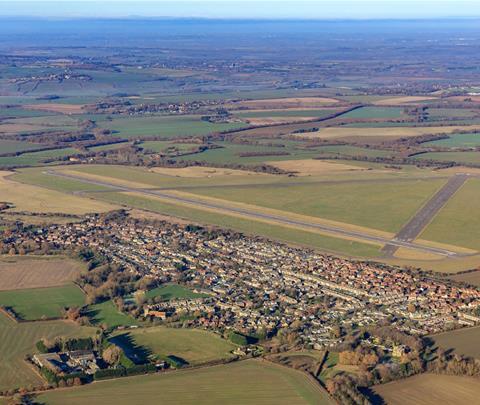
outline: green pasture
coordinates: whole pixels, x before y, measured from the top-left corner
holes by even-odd
[[[57,318],[62,316],[62,310],[66,307],[80,306],[84,305],[85,297],[82,291],[76,285],[69,284],[64,286],[6,291],[0,291],[0,306],[12,308],[18,316],[25,320],[36,320],[44,318]]]
[[[163,300],[167,301],[173,299],[191,299],[207,297],[208,295],[204,294],[196,293],[187,288],[180,285],[174,284],[166,284],[161,286],[154,289],[150,290],[145,293],[145,298],[148,299],[159,297]]]
[[[101,325],[105,324],[110,328],[115,328],[121,326],[129,326],[138,325],[138,321],[132,317],[119,311],[111,300],[97,304],[89,305],[87,315],[90,319],[93,325]]]
[[[424,143],[421,145],[426,146],[436,146],[448,148],[472,148],[480,146],[480,133],[469,133],[465,134],[453,134],[448,136],[450,137],[446,139],[442,139]]]

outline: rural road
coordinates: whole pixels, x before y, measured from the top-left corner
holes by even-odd
[[[459,256],[459,254],[445,249],[420,245],[410,241],[394,240],[368,234],[358,231],[349,230],[331,226],[312,223],[299,220],[291,219],[276,215],[263,213],[248,209],[233,207],[216,203],[167,194],[158,190],[150,189],[135,188],[117,185],[103,181],[89,179],[79,176],[71,175],[50,170],[43,173],[50,175],[83,182],[84,183],[110,188],[115,191],[126,192],[133,192],[139,194],[154,196],[177,203],[183,203],[198,207],[229,212],[233,214],[238,214],[255,219],[259,219],[271,221],[281,224],[288,225],[299,226],[306,229],[310,229],[324,232],[342,237],[354,238],[381,244],[389,244],[399,247],[403,247],[419,251],[445,256]]]
[[[384,246],[382,250],[385,254],[392,256],[400,246],[396,243],[392,243],[397,241],[410,242],[415,240],[440,210],[448,201],[461,187],[469,177],[467,174],[458,174],[449,179],[449,180],[410,220],[399,232],[395,237],[392,242]]]

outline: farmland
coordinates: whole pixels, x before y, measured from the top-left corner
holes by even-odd
[[[0,260],[0,290],[14,290],[34,288],[60,286],[73,281],[84,268],[80,263],[70,259],[44,258],[28,259],[30,258],[9,258],[7,257]]]
[[[302,373],[290,369],[255,361],[246,361],[229,365],[212,367],[178,373],[169,373],[162,375],[145,376],[98,383],[85,387],[59,392],[46,393],[39,396],[39,400],[50,405],[63,404],[67,402],[72,405],[78,405],[88,403],[92,405],[101,404],[107,405],[112,404],[125,405],[135,401],[148,405],[157,403],[160,396],[164,402],[175,402],[185,404],[197,404],[220,403],[236,404],[255,403],[261,405],[272,404],[331,404],[331,401],[321,387],[315,385]]]
[[[86,327],[81,327],[73,323],[62,321],[51,321],[20,323],[16,323],[7,318],[2,314],[0,314],[0,351],[2,354],[2,367],[0,367],[0,390],[19,387],[42,386],[44,382],[24,361],[24,356],[35,352],[35,343],[42,338],[51,339],[61,336],[70,337],[77,337],[90,336],[95,333],[95,329]]]
[[[134,356],[139,349],[151,356],[163,359],[172,356],[179,359],[186,364],[195,365],[222,359],[227,359],[233,357],[231,353],[236,347],[235,345],[217,335],[207,331],[196,329],[192,329],[157,327],[134,330],[126,333],[122,332],[113,336],[110,340],[123,348],[127,356]]]
[[[72,284],[63,286],[28,289],[19,289],[8,291],[0,291],[0,306],[12,308],[21,319],[28,320],[38,320],[44,318],[58,318],[62,316],[62,311],[65,307],[82,306],[85,300],[83,292],[76,286]]]
[[[474,147],[480,146],[480,133],[469,133],[465,134],[455,134],[449,135],[449,138],[428,142],[423,145],[428,146],[437,146],[449,148],[453,148]]]
[[[479,389],[477,378],[455,376],[426,374],[422,375],[412,377],[399,381],[377,386],[373,389],[376,394],[383,398],[386,403],[393,405],[435,405],[441,403],[462,404],[475,403],[478,401]]]
[[[241,123],[214,124],[203,121],[197,116],[183,116],[179,117],[157,116],[152,117],[138,118],[118,118],[111,121],[107,120],[98,123],[103,127],[111,130],[117,135],[127,138],[132,138],[158,136],[164,138],[175,138],[204,135],[214,132],[219,132],[232,129],[239,128],[246,125]]]
[[[468,328],[445,332],[440,334],[430,336],[436,346],[441,347],[446,350],[453,349],[456,353],[467,356],[478,358],[480,359],[480,350],[478,343],[480,336],[480,328],[476,327]]]

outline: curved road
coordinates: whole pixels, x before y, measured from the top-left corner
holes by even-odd
[[[391,245],[444,256],[459,256],[459,254],[445,249],[420,245],[410,241],[394,240],[377,236],[371,235],[358,231],[349,230],[331,226],[318,224],[291,219],[276,215],[263,213],[243,208],[231,207],[225,205],[166,194],[158,190],[126,187],[117,185],[103,181],[88,179],[81,177],[50,170],[43,173],[50,175],[74,180],[89,184],[110,188],[115,191],[126,192],[131,192],[159,197],[163,199],[178,203],[183,203],[199,207],[229,212],[256,219],[260,219],[277,222],[281,224],[299,226],[305,228],[324,232],[342,237],[349,237],[386,245]]]

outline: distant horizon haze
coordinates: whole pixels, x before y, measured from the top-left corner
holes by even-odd
[[[144,0],[135,2],[130,0],[106,0],[102,1],[84,0],[59,0],[55,1],[29,0],[0,0],[0,17],[79,18],[198,18],[221,19],[297,19],[322,20],[351,19],[355,20],[396,19],[434,19],[457,18],[480,18],[480,0],[416,0],[399,1],[395,0],[342,0],[338,1],[326,0],[275,1],[271,0],[233,0],[229,1],[201,0],[176,1],[168,0]]]

